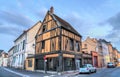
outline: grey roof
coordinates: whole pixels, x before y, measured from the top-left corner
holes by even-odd
[[[52,18],[54,18],[62,25],[58,25],[64,27],[66,29],[82,37],[70,24],[58,16],[54,14],[51,15],[55,17]]]

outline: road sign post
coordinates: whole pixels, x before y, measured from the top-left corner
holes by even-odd
[[[47,72],[46,65],[47,59],[46,61],[46,56],[44,56],[44,68],[46,74]]]

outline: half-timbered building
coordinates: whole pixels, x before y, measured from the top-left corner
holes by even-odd
[[[82,36],[67,22],[61,18],[54,14],[54,10],[52,6],[50,9],[50,11],[48,11],[44,19],[38,32],[36,36],[35,55],[32,57],[28,57],[31,58],[31,61],[33,57],[33,60],[36,62],[33,62],[35,70],[44,70],[45,68],[44,68],[45,66],[43,65],[46,65],[46,68],[47,71],[56,71],[61,72],[63,71],[74,70],[78,69],[82,62],[81,59],[81,54],[82,56],[81,49],[81,40]]]

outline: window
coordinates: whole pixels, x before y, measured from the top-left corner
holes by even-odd
[[[84,44],[84,47],[87,48],[87,44]]]
[[[32,67],[32,60],[28,60],[28,67]]]
[[[79,42],[76,42],[76,51],[80,51]]]
[[[68,41],[68,39],[66,39],[65,47],[65,51],[67,49]]]
[[[23,45],[21,41],[20,48],[20,52],[22,49],[22,45]]]
[[[43,32],[47,31],[46,30],[46,25],[43,25],[42,33]]]
[[[74,50],[74,43],[73,39],[70,39],[70,50]]]
[[[51,51],[57,50],[55,49],[56,45],[55,47],[56,42],[54,41],[57,41],[53,38],[51,41]]]
[[[54,41],[52,41],[52,50],[56,49],[55,48]]]
[[[46,48],[45,47],[45,41],[42,41],[42,49]]]
[[[25,48],[25,40],[23,40],[23,43],[22,50],[26,49]]]
[[[16,51],[19,51],[20,47],[19,43],[18,45],[18,50]]]

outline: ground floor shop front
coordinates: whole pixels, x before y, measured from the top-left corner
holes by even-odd
[[[42,55],[38,57],[34,58],[34,62],[32,62],[34,66],[34,67],[31,65],[32,68],[34,68],[34,70],[39,70],[54,71],[60,72],[64,71],[75,70],[79,69],[79,68],[82,64],[81,56],[79,54],[77,58],[76,55],[70,54],[48,54],[50,55],[46,55],[42,56],[44,55]],[[27,69],[29,70],[30,67],[27,65],[26,68]],[[46,56],[46,60],[44,60],[44,56],[45,56]],[[30,58],[27,60],[25,61],[28,62]],[[31,63],[27,63],[25,64],[29,64]]]

